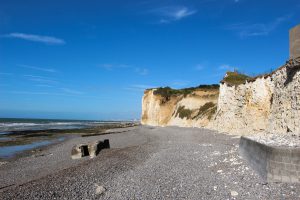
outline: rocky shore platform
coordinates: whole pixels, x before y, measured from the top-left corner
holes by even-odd
[[[238,154],[239,137],[232,136],[205,129],[169,127],[164,128],[144,126],[139,126],[110,131],[112,134],[84,137],[76,137],[59,144],[50,147],[29,157],[22,158],[0,165],[0,199],[217,199],[300,199],[300,184],[278,183],[266,183],[256,174]],[[88,142],[109,139],[111,148],[102,150],[95,158],[86,157],[75,160],[71,160],[71,150],[74,145],[84,142]]]

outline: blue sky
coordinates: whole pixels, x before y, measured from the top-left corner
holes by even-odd
[[[242,72],[253,75],[270,71],[285,63],[289,56],[288,30],[300,22],[300,0],[164,0],[139,1],[95,0],[44,0],[0,0],[0,117],[66,118],[71,119],[129,119],[140,118],[143,90],[150,87],[169,86],[176,88],[188,87],[219,82],[226,71],[236,68]]]

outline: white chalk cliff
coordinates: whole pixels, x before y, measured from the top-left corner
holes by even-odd
[[[142,118],[141,123],[146,125],[161,126],[205,127],[223,132],[244,135],[251,134],[264,131],[278,134],[293,133],[300,133],[300,58],[291,59],[291,60],[281,67],[270,74],[258,77],[245,81],[245,83],[236,85],[231,85],[225,82],[222,82],[219,89],[196,89],[186,95],[180,94],[174,95],[167,98],[160,94],[155,94],[158,89],[154,89],[146,90],[143,97],[142,106]]]

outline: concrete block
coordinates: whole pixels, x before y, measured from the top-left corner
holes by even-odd
[[[282,181],[281,176],[277,175],[273,175],[273,179],[270,181],[275,182],[281,182]]]
[[[282,182],[291,182],[291,178],[288,176],[282,176],[281,179]]]
[[[291,29],[290,29],[289,33],[290,43],[290,59],[294,59],[295,58],[300,57],[300,25],[298,25],[296,26]]]
[[[295,183],[299,182],[299,178],[297,177],[290,177],[290,179],[291,183]]]
[[[285,155],[282,160],[283,160],[284,163],[291,163],[291,156],[289,155]]]
[[[296,171],[296,165],[292,164],[286,164],[285,167],[286,170],[292,171]]]
[[[300,159],[300,148],[289,148],[268,146],[251,140],[247,138],[241,137],[240,141],[239,152],[242,157],[247,160],[250,166],[260,175],[262,179],[271,182],[287,182],[291,183],[300,182],[300,164],[297,163]],[[251,151],[247,150],[251,149]],[[260,151],[264,151],[263,153]]]
[[[101,150],[106,148],[110,148],[109,140],[105,140],[103,141],[99,141],[91,142],[87,144],[81,144],[73,146],[72,150],[71,151],[71,155],[72,159],[78,159],[86,156],[90,156],[90,158],[92,158],[98,155]]]

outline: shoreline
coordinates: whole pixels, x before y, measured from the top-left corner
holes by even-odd
[[[0,141],[0,149],[8,147],[17,148],[22,148],[22,146],[29,146],[28,149],[20,150],[15,150],[15,153],[11,153],[12,155],[7,154],[7,156],[0,157],[0,162],[12,161],[21,157],[32,156],[37,152],[39,152],[49,147],[57,144],[62,142],[64,142],[60,140],[67,140],[74,137],[86,137],[90,136],[107,134],[106,132],[112,129],[120,128],[137,126],[137,123],[120,122],[116,123],[108,123],[108,124],[86,127],[71,129],[57,129],[35,130],[25,130],[11,131],[1,135],[2,138],[6,138],[9,140],[4,140]],[[40,145],[38,143],[47,143]],[[31,149],[30,145],[34,146]]]

